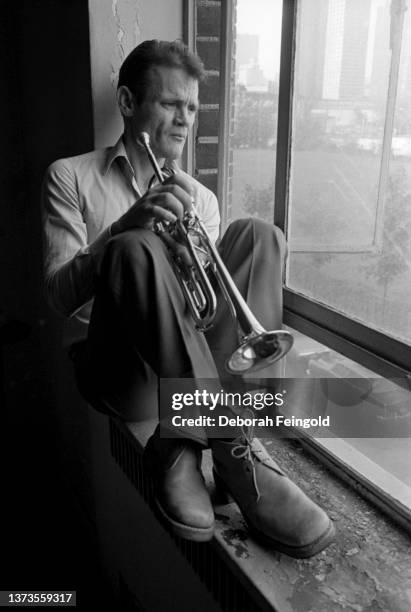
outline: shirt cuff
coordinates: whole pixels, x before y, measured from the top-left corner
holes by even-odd
[[[105,248],[105,246],[112,236],[111,231],[111,226],[109,226],[99,234],[95,240],[89,245],[87,249],[90,255],[92,256],[95,263],[95,269],[98,275],[99,273],[102,260]]]

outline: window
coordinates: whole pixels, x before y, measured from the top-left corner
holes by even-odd
[[[355,438],[347,431],[330,440],[306,440],[314,449],[346,476],[360,479],[381,505],[393,507],[409,527],[411,499],[408,469],[410,455],[411,420],[409,387],[411,356],[411,10],[408,0],[235,0],[225,3],[197,2],[202,8],[221,5],[224,56],[220,78],[224,90],[218,106],[220,115],[218,182],[224,225],[240,216],[252,214],[285,228],[289,249],[284,296],[285,320],[296,336],[296,347],[286,360],[286,376],[370,380],[370,389],[365,401],[358,402],[358,410],[373,410],[379,425],[385,425],[384,436]],[[326,409],[335,410],[332,398],[328,397]]]
[[[411,88],[411,16],[404,2],[387,0],[302,0],[298,6],[292,123],[290,189],[287,223],[291,257],[288,266],[287,287],[403,342],[411,345],[411,108],[409,103]]]

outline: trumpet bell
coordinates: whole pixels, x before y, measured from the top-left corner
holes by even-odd
[[[291,348],[293,344],[293,337],[289,332],[282,330],[266,331],[257,334],[252,333],[248,335],[227,361],[226,366],[227,371],[232,374],[237,375],[253,372],[272,364],[283,357]]]

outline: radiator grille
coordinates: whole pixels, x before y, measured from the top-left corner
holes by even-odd
[[[197,543],[182,539],[170,533],[171,537],[187,561],[219,605],[223,612],[262,612],[263,608],[254,600],[248,591],[230,570],[225,562],[216,551],[212,542],[204,543]],[[143,465],[142,456],[136,447],[136,443],[128,438],[127,434],[121,431],[114,421],[110,418],[110,435],[111,453],[118,465],[149,506],[153,496],[153,484]]]

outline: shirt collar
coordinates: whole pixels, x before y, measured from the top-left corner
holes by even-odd
[[[131,165],[129,161],[122,136],[120,137],[114,146],[110,147],[107,152],[106,160],[104,170],[105,176],[109,171],[115,159],[122,158],[129,164],[131,169],[132,169]]]
[[[130,171],[130,175],[136,178],[134,175],[134,171],[129,160],[124,144],[123,136],[121,135],[116,144],[108,149],[106,159],[104,170],[105,176],[109,171],[115,159],[122,159],[123,163],[127,164]],[[172,160],[166,159],[163,166],[162,170],[166,175],[170,175],[178,171],[178,165]]]

